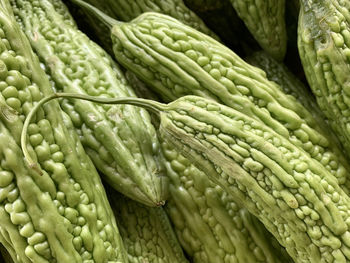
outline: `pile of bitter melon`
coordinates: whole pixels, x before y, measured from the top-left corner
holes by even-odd
[[[0,0],[0,263],[135,263],[341,263],[350,262],[350,1],[340,0],[102,0]]]

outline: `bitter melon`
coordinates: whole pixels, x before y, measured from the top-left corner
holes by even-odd
[[[115,57],[124,67],[133,72],[167,102],[185,95],[195,95],[212,99],[245,113],[271,127],[278,133],[302,148],[313,158],[323,163],[328,170],[337,177],[344,190],[348,193],[350,188],[349,173],[349,163],[335,143],[327,139],[327,132],[320,127],[312,115],[293,96],[285,94],[277,84],[268,80],[265,72],[247,63],[238,56],[234,52],[210,37],[183,24],[177,20],[168,16],[156,13],[145,13],[129,23],[122,23],[107,17],[100,13],[100,17],[112,26],[112,35]],[[73,0],[77,3],[81,0]]]
[[[183,247],[194,263],[228,263],[279,262],[283,263],[290,262],[289,257],[284,257],[278,253],[279,251],[271,246],[272,242],[277,243],[260,222],[245,209],[239,206],[230,195],[227,194],[221,187],[210,181],[209,177],[197,168],[186,158],[182,155],[169,144],[164,141],[161,145],[167,160],[166,166],[168,175],[170,180],[169,187],[169,198],[166,204],[166,209],[174,225],[175,230]]]
[[[62,1],[63,0],[49,0],[52,4],[54,7],[55,11],[61,15],[64,19],[64,21],[73,27],[77,28],[77,26],[67,7]]]
[[[327,0],[321,1],[312,0],[304,1],[300,1],[300,9],[298,29],[298,48],[306,77],[321,109],[330,120],[334,120],[333,128],[345,147],[349,156],[350,154],[350,119],[349,115],[350,95],[350,64],[349,66],[350,50],[350,1]]]
[[[62,100],[61,105],[62,109],[70,116],[79,134],[86,151],[89,155],[98,169],[103,173],[104,177],[113,187],[131,198],[150,206],[162,205],[166,197],[166,181],[162,171],[159,143],[148,113],[144,110],[130,106],[123,107],[95,105],[89,102]],[[104,97],[136,96],[118,66],[104,51],[76,28],[69,25],[48,0],[11,0],[12,6],[17,17],[29,39],[32,46],[46,67],[58,90],[87,94]]]
[[[325,116],[317,104],[316,99],[307,86],[297,78],[289,70],[284,64],[279,62],[275,60],[265,52],[257,52],[246,58],[247,62],[264,70],[266,74],[268,79],[275,82],[280,86],[284,93],[289,94],[296,98],[313,116],[317,122],[321,129],[325,130],[329,129]],[[333,134],[328,132],[329,140],[339,144],[338,140]]]
[[[290,140],[276,133],[274,129],[258,121],[246,114],[211,100],[195,96],[185,96],[166,105],[154,101],[136,98],[102,99],[89,96],[72,94],[55,94],[47,97],[37,104],[34,112],[51,99],[67,97],[82,99],[111,104],[116,103],[142,106],[159,115],[160,121],[159,131],[162,138],[172,145],[199,168],[207,174],[211,180],[222,187],[246,208],[259,219],[286,249],[296,263],[338,262],[345,263],[350,260],[350,198],[341,188],[336,177],[329,172],[322,163],[313,158]],[[26,133],[26,126],[22,132]]]
[[[106,0],[102,1],[90,0],[85,1],[94,5],[103,11],[108,9],[107,14],[113,13],[112,17],[119,19],[123,21],[129,21],[135,18],[141,14],[147,12],[156,12],[168,15],[175,18],[192,27],[204,33],[209,35],[214,38],[218,39],[215,33],[210,30],[197,15],[185,6],[183,0]]]
[[[328,132],[324,135],[328,137],[328,140],[337,145],[339,149],[342,149],[346,156],[345,148],[344,150],[343,146],[344,136],[338,137],[332,132],[331,127],[336,124],[335,120],[331,119],[327,119],[326,117],[319,107],[314,96],[308,88],[298,79],[291,73],[285,65],[275,60],[270,56],[264,52],[257,52],[252,55],[246,59],[249,63],[262,69],[266,72],[268,78],[272,81],[276,82],[286,94],[290,94],[294,97],[311,113],[321,129]]]
[[[23,263],[66,262],[86,262],[91,261],[103,263],[112,262],[127,262],[126,254],[117,227],[115,220],[99,176],[83,148],[76,133],[72,129],[71,119],[60,109],[58,102],[48,104],[36,114],[29,126],[27,143],[21,145],[21,132],[24,125],[24,120],[34,106],[40,99],[53,93],[50,83],[32,50],[28,40],[17,24],[8,0],[0,0],[0,7],[0,92],[0,241],[15,261]],[[20,146],[28,147],[30,156],[37,162],[37,166],[28,166],[25,162]]]
[[[340,187],[335,177],[319,162],[312,158],[301,149],[285,138],[274,132],[272,128],[258,122],[243,113],[206,99],[195,97],[185,97],[160,108],[165,112],[160,114],[161,122],[160,131],[164,137],[193,162],[209,176],[244,205],[248,210],[260,219],[286,249],[296,262],[348,262],[350,258],[349,250],[350,240],[350,224],[348,219],[350,214],[350,198]]]

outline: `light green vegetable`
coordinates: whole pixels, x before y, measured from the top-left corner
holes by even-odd
[[[61,110],[57,101],[48,104],[35,114],[25,136],[27,142],[21,145],[21,134],[25,119],[35,104],[44,97],[53,94],[50,83],[32,50],[28,40],[17,24],[8,0],[0,0],[0,7],[0,117],[0,242],[15,260],[22,263],[75,262],[80,263],[92,261],[98,263],[127,262],[126,253],[111,209],[99,176],[83,148],[76,133],[72,129],[73,124],[67,115]],[[36,166],[27,166],[20,146],[27,147],[30,154],[36,162]]]
[[[54,7],[55,11],[61,15],[66,23],[73,27],[77,28],[77,26],[67,7],[63,2],[62,0],[49,0]]]
[[[300,2],[300,11],[298,29],[298,48],[306,77],[321,109],[329,120],[333,120],[332,127],[341,141],[349,157],[350,153],[350,128],[349,123],[350,117],[350,67],[349,63],[350,53],[350,31],[349,27],[350,23],[350,1],[327,0],[321,1],[311,0]]]
[[[185,24],[190,26],[196,29],[217,39],[218,39],[217,35],[211,31],[196,14],[186,7],[183,0],[106,0],[102,1],[96,0],[86,0],[86,1],[107,13],[112,17],[119,19],[123,21],[129,21],[146,12],[156,12],[168,15],[177,19]]]
[[[131,198],[150,206],[155,206],[163,204],[166,198],[166,181],[162,170],[159,143],[148,114],[145,110],[129,106],[101,106],[89,102],[62,100],[61,105],[62,109],[70,116],[83,144],[85,149],[98,169],[103,173],[104,177],[113,187]],[[12,6],[34,49],[46,67],[58,91],[73,92],[92,95],[98,97],[112,97],[135,96],[118,65],[108,56],[106,52],[75,27],[71,26],[55,9],[49,0],[11,0]]]
[[[287,46],[287,35],[284,16],[285,10],[285,0],[230,0],[238,15],[243,21],[253,36],[264,50],[278,61],[282,61],[285,55]]]
[[[109,18],[95,10],[102,20],[111,26],[112,37],[116,59],[126,68],[132,71],[167,102],[174,100],[185,95],[195,95],[212,99],[240,111],[272,128],[279,134],[307,152],[311,157],[324,164],[325,168],[335,175],[345,191],[349,193],[350,185],[349,176],[350,167],[337,145],[327,139],[327,131],[322,129],[312,115],[292,96],[284,94],[277,84],[268,80],[264,71],[248,64],[232,51],[215,40],[185,25],[171,17],[155,13],[145,13],[129,23],[122,23]],[[81,0],[73,0],[77,3]]]
[[[207,175],[194,166],[190,161],[181,154],[170,144],[164,141],[161,145],[167,160],[166,164],[167,172],[170,180],[169,189],[169,199],[166,204],[166,209],[174,225],[175,230],[184,249],[191,258],[192,262],[197,263],[230,263],[279,262],[283,263],[292,262],[289,258],[278,253],[282,248],[273,248],[272,243],[279,247],[277,242],[259,221],[246,210],[237,204],[231,196],[218,185],[212,182]]]
[[[188,261],[185,257],[181,247],[177,239],[171,224],[165,212],[162,207],[147,207],[115,192],[107,192],[113,211],[117,219],[117,224],[126,249],[128,254],[129,263],[188,263]]]
[[[208,175],[211,180],[222,187],[252,213],[256,216],[287,250],[295,262],[300,263],[336,262],[343,263],[350,261],[349,247],[350,243],[350,198],[341,188],[336,177],[327,170],[322,163],[310,157],[307,153],[287,139],[275,132],[273,128],[263,124],[246,114],[216,102],[196,96],[186,96],[166,105],[158,102],[136,98],[102,99],[75,94],[55,94],[45,98],[32,110],[31,115],[46,102],[54,98],[67,97],[90,100],[103,103],[126,103],[144,107],[158,114],[160,118],[160,126],[159,131],[163,139],[170,143],[187,158]],[[25,157],[32,163],[26,152]],[[26,124],[22,132],[26,133]],[[25,122],[30,121],[30,114]]]
[[[314,96],[309,89],[298,79],[292,74],[284,64],[279,62],[275,60],[265,52],[257,52],[246,58],[247,62],[262,69],[266,72],[268,79],[275,82],[280,86],[284,93],[289,94],[296,98],[312,115],[317,122],[319,127],[324,131],[328,131],[324,135],[328,137],[328,140],[338,145],[341,150],[342,146],[339,140],[335,135],[330,129],[329,124],[334,125],[335,124],[334,120],[327,119],[319,107]]]

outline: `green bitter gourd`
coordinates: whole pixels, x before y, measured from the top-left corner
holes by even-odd
[[[104,177],[114,188],[133,199],[150,206],[162,205],[166,197],[166,181],[162,169],[159,143],[147,111],[130,106],[123,107],[95,105],[89,102],[62,100],[61,105],[62,109],[70,116],[79,134],[86,151],[89,155],[98,169],[103,173]],[[32,46],[41,60],[46,66],[48,72],[55,84],[57,90],[65,91],[104,97],[112,97],[135,96],[118,65],[97,45],[76,28],[65,22],[64,18],[55,10],[53,5],[47,0],[11,0],[14,11],[30,41]]]
[[[182,0],[106,0],[102,1],[90,0],[85,1],[93,4],[101,10],[107,10],[107,12],[110,16],[123,21],[129,21],[146,12],[156,12],[168,15],[177,19],[185,24],[190,26],[214,38],[218,39],[215,33],[213,33],[195,13],[188,9]]]
[[[49,0],[54,7],[55,11],[58,13],[63,17],[64,21],[73,27],[77,28],[76,22],[75,21],[70,13],[70,12],[68,8],[62,1],[63,0]]]
[[[350,1],[327,0],[321,1],[312,0],[304,1],[300,1],[300,11],[298,23],[298,48],[306,77],[311,88],[317,99],[318,104],[329,120],[333,120],[332,127],[345,147],[349,156],[350,154],[350,112],[349,108],[350,102],[350,67],[349,63],[350,55]]]
[[[116,59],[126,68],[133,72],[167,102],[185,95],[195,95],[209,98],[241,111],[273,128],[279,134],[290,140],[296,145],[302,148],[313,158],[323,163],[326,168],[337,177],[344,190],[348,193],[350,188],[349,173],[350,169],[347,160],[335,143],[329,140],[327,132],[322,129],[312,115],[293,96],[285,94],[277,84],[268,80],[264,71],[247,63],[229,49],[210,37],[187,26],[175,19],[168,16],[156,13],[144,13],[129,23],[119,22],[95,10],[97,15],[112,27],[111,32],[114,43],[114,51]],[[92,8],[80,0],[73,0],[88,8]]]
[[[268,263],[277,262],[285,263],[290,262],[289,258],[280,254],[278,250],[279,245],[260,222],[245,209],[239,206],[230,195],[226,192],[218,185],[210,181],[209,177],[197,168],[186,158],[167,142],[162,141],[162,149],[167,160],[166,165],[167,172],[169,179],[169,198],[166,204],[166,210],[172,220],[175,230],[184,249],[191,258],[192,262],[197,263],[243,263],[264,262]],[[276,244],[276,250],[271,244]]]
[[[21,132],[24,125],[24,120],[34,106],[40,99],[53,93],[50,83],[32,50],[28,40],[17,24],[8,0],[0,0],[0,7],[0,142],[0,241],[16,262],[26,263],[63,262],[84,262],[91,261],[103,263],[112,262],[127,262],[126,254],[117,227],[115,220],[99,176],[83,148],[76,133],[71,130],[72,124],[70,119],[60,108],[57,102],[48,104],[36,114],[28,130],[28,143],[22,146],[27,146],[30,154],[37,162],[37,166],[27,166],[21,150]]]
[[[272,128],[258,121],[246,114],[211,100],[195,96],[185,96],[166,105],[154,101],[136,98],[102,99],[84,95],[74,94],[54,94],[41,100],[31,112],[32,114],[48,101],[57,98],[68,97],[110,104],[116,103],[142,106],[159,115],[160,121],[159,131],[162,138],[172,145],[186,157],[209,176],[211,180],[222,187],[260,220],[286,249],[296,263],[310,263],[328,262],[347,263],[350,259],[350,198],[341,188],[336,177],[329,172],[322,163],[313,158],[303,150],[292,142],[279,134]],[[26,132],[28,127],[24,126],[22,133]],[[25,122],[30,122],[30,113]],[[26,158],[31,159],[26,153]]]
[[[328,133],[329,140],[337,144],[339,148],[343,148],[339,140],[330,130],[328,126],[334,124],[334,120],[328,120],[319,107],[314,96],[309,89],[299,79],[294,76],[284,64],[279,62],[275,60],[265,52],[257,52],[246,58],[246,61],[251,64],[260,68],[265,71],[269,80],[276,82],[280,86],[284,93],[289,94],[295,97],[313,116],[322,130],[327,131]]]

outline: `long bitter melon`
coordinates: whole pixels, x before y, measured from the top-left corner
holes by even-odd
[[[0,241],[16,262],[26,263],[63,262],[127,262],[126,254],[117,227],[115,220],[99,176],[83,148],[76,133],[71,130],[73,125],[70,119],[60,108],[57,102],[48,104],[36,114],[28,129],[28,143],[22,145],[29,147],[30,156],[37,161],[37,166],[28,166],[25,162],[21,149],[21,132],[24,125],[24,120],[34,106],[40,99],[53,93],[50,83],[32,50],[28,40],[17,24],[8,0],[0,0],[0,7],[0,92]]]
[[[349,63],[350,53],[350,12],[350,1],[327,0],[321,1],[311,0],[300,2],[300,10],[298,28],[298,48],[306,77],[321,109],[330,120],[334,120],[333,128],[345,147],[349,156],[350,154],[350,120],[349,116],[350,94],[350,67]]]
[[[241,111],[273,128],[277,133],[290,140],[296,145],[302,148],[313,158],[323,163],[328,170],[337,177],[344,190],[348,193],[350,188],[349,174],[350,168],[346,159],[336,144],[328,140],[327,132],[320,127],[312,115],[292,96],[286,95],[276,83],[269,81],[263,71],[245,62],[231,50],[210,37],[183,24],[177,20],[165,15],[154,13],[145,13],[129,23],[118,22],[99,13],[100,18],[105,20],[112,28],[112,37],[116,59],[126,68],[133,72],[166,101],[171,101],[185,95],[195,95],[212,99],[235,109]],[[81,3],[81,0],[73,0]]]
[[[258,121],[246,114],[211,100],[195,96],[185,96],[166,105],[154,101],[136,98],[103,99],[71,93],[72,94],[55,94],[47,97],[37,104],[32,113],[39,109],[41,105],[52,99],[67,97],[82,99],[111,104],[115,103],[136,105],[144,107],[158,114],[160,118],[159,132],[162,138],[172,145],[186,157],[209,176],[211,180],[222,187],[259,219],[286,249],[296,263],[307,263],[330,262],[345,263],[350,260],[350,198],[341,188],[336,177],[329,172],[322,163],[313,158],[302,149],[289,140],[279,134],[272,128]],[[27,127],[24,127],[22,132],[26,133]]]
[[[130,106],[122,107],[97,105],[80,101],[69,101],[65,100],[60,103],[62,108],[70,116],[79,134],[86,151],[89,155],[98,169],[104,174],[105,178],[114,188],[133,199],[150,206],[155,206],[164,203],[166,190],[165,189],[166,182],[162,172],[159,142],[147,111]],[[32,46],[46,67],[58,90],[104,97],[113,97],[136,96],[127,82],[121,70],[103,50],[76,28],[66,23],[64,18],[55,10],[53,5],[47,0],[11,0],[14,11],[25,32],[30,40]]]
[[[325,169],[324,165],[312,158],[301,149],[285,138],[274,132],[272,128],[258,122],[243,113],[212,101],[196,97],[185,97],[160,108],[165,109],[166,113],[161,113],[161,123],[160,130],[164,137],[193,162],[244,205],[251,212],[258,217],[275,236],[296,262],[348,262],[350,258],[349,250],[350,240],[350,224],[348,220],[350,213],[350,198],[340,187],[335,177]]]

